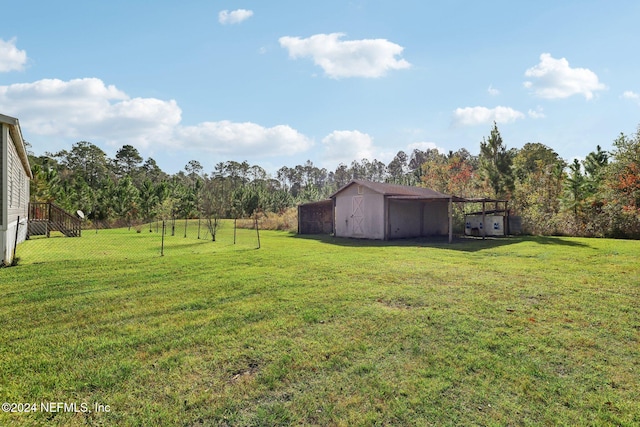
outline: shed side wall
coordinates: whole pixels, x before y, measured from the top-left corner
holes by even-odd
[[[426,203],[423,216],[423,236],[439,236],[448,235],[449,227],[448,201],[443,201],[439,200],[437,201],[430,201]]]
[[[389,207],[390,211],[389,218],[389,238],[406,238],[424,236],[440,236],[447,235],[449,230],[448,205],[448,201],[434,200],[436,201],[413,201],[389,200]]]
[[[420,213],[421,209],[421,202],[409,201],[405,201],[389,200],[389,238],[393,239],[402,238],[417,237],[421,235]]]

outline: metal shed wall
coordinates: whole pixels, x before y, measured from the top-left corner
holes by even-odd
[[[389,200],[389,220],[388,239],[416,237],[421,236],[421,221],[422,217],[421,212],[423,204],[421,202],[397,200]]]
[[[403,238],[429,236],[438,236],[447,235],[449,231],[448,212],[448,201],[437,200],[433,201],[423,201],[399,200],[389,199],[389,221],[388,238],[392,239],[397,238]]]
[[[298,234],[328,234],[333,233],[333,200],[327,200],[318,202],[304,204],[298,206]]]
[[[446,236],[449,232],[449,201],[441,200],[434,200],[434,201],[425,202],[423,216],[423,225],[422,236]]]

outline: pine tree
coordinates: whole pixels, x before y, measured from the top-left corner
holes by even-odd
[[[512,167],[513,152],[507,150],[503,142],[495,121],[489,138],[482,141],[480,145],[480,169],[481,175],[485,182],[493,191],[496,198],[504,198],[510,194],[513,190],[514,183]]]
[[[588,182],[582,172],[582,168],[580,163],[576,158],[574,161],[569,167],[569,173],[565,181],[563,203],[566,209],[573,211],[575,218],[577,219],[583,207],[583,203],[587,194],[586,187]]]

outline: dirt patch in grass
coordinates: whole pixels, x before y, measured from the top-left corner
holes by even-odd
[[[230,383],[245,382],[254,378],[259,371],[259,367],[258,363],[254,362],[250,362],[245,368],[233,372],[231,377],[229,380]]]

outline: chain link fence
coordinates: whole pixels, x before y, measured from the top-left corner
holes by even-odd
[[[224,249],[260,249],[259,231],[253,219],[200,219],[176,218],[174,219],[127,223],[123,221],[112,223],[83,221],[80,229],[72,233],[53,224],[37,224],[22,222],[16,230],[16,235],[25,234],[24,227],[28,227],[27,239],[14,248],[15,254],[13,264],[25,264],[94,259],[130,259],[150,257],[169,257],[182,254],[215,252]]]

